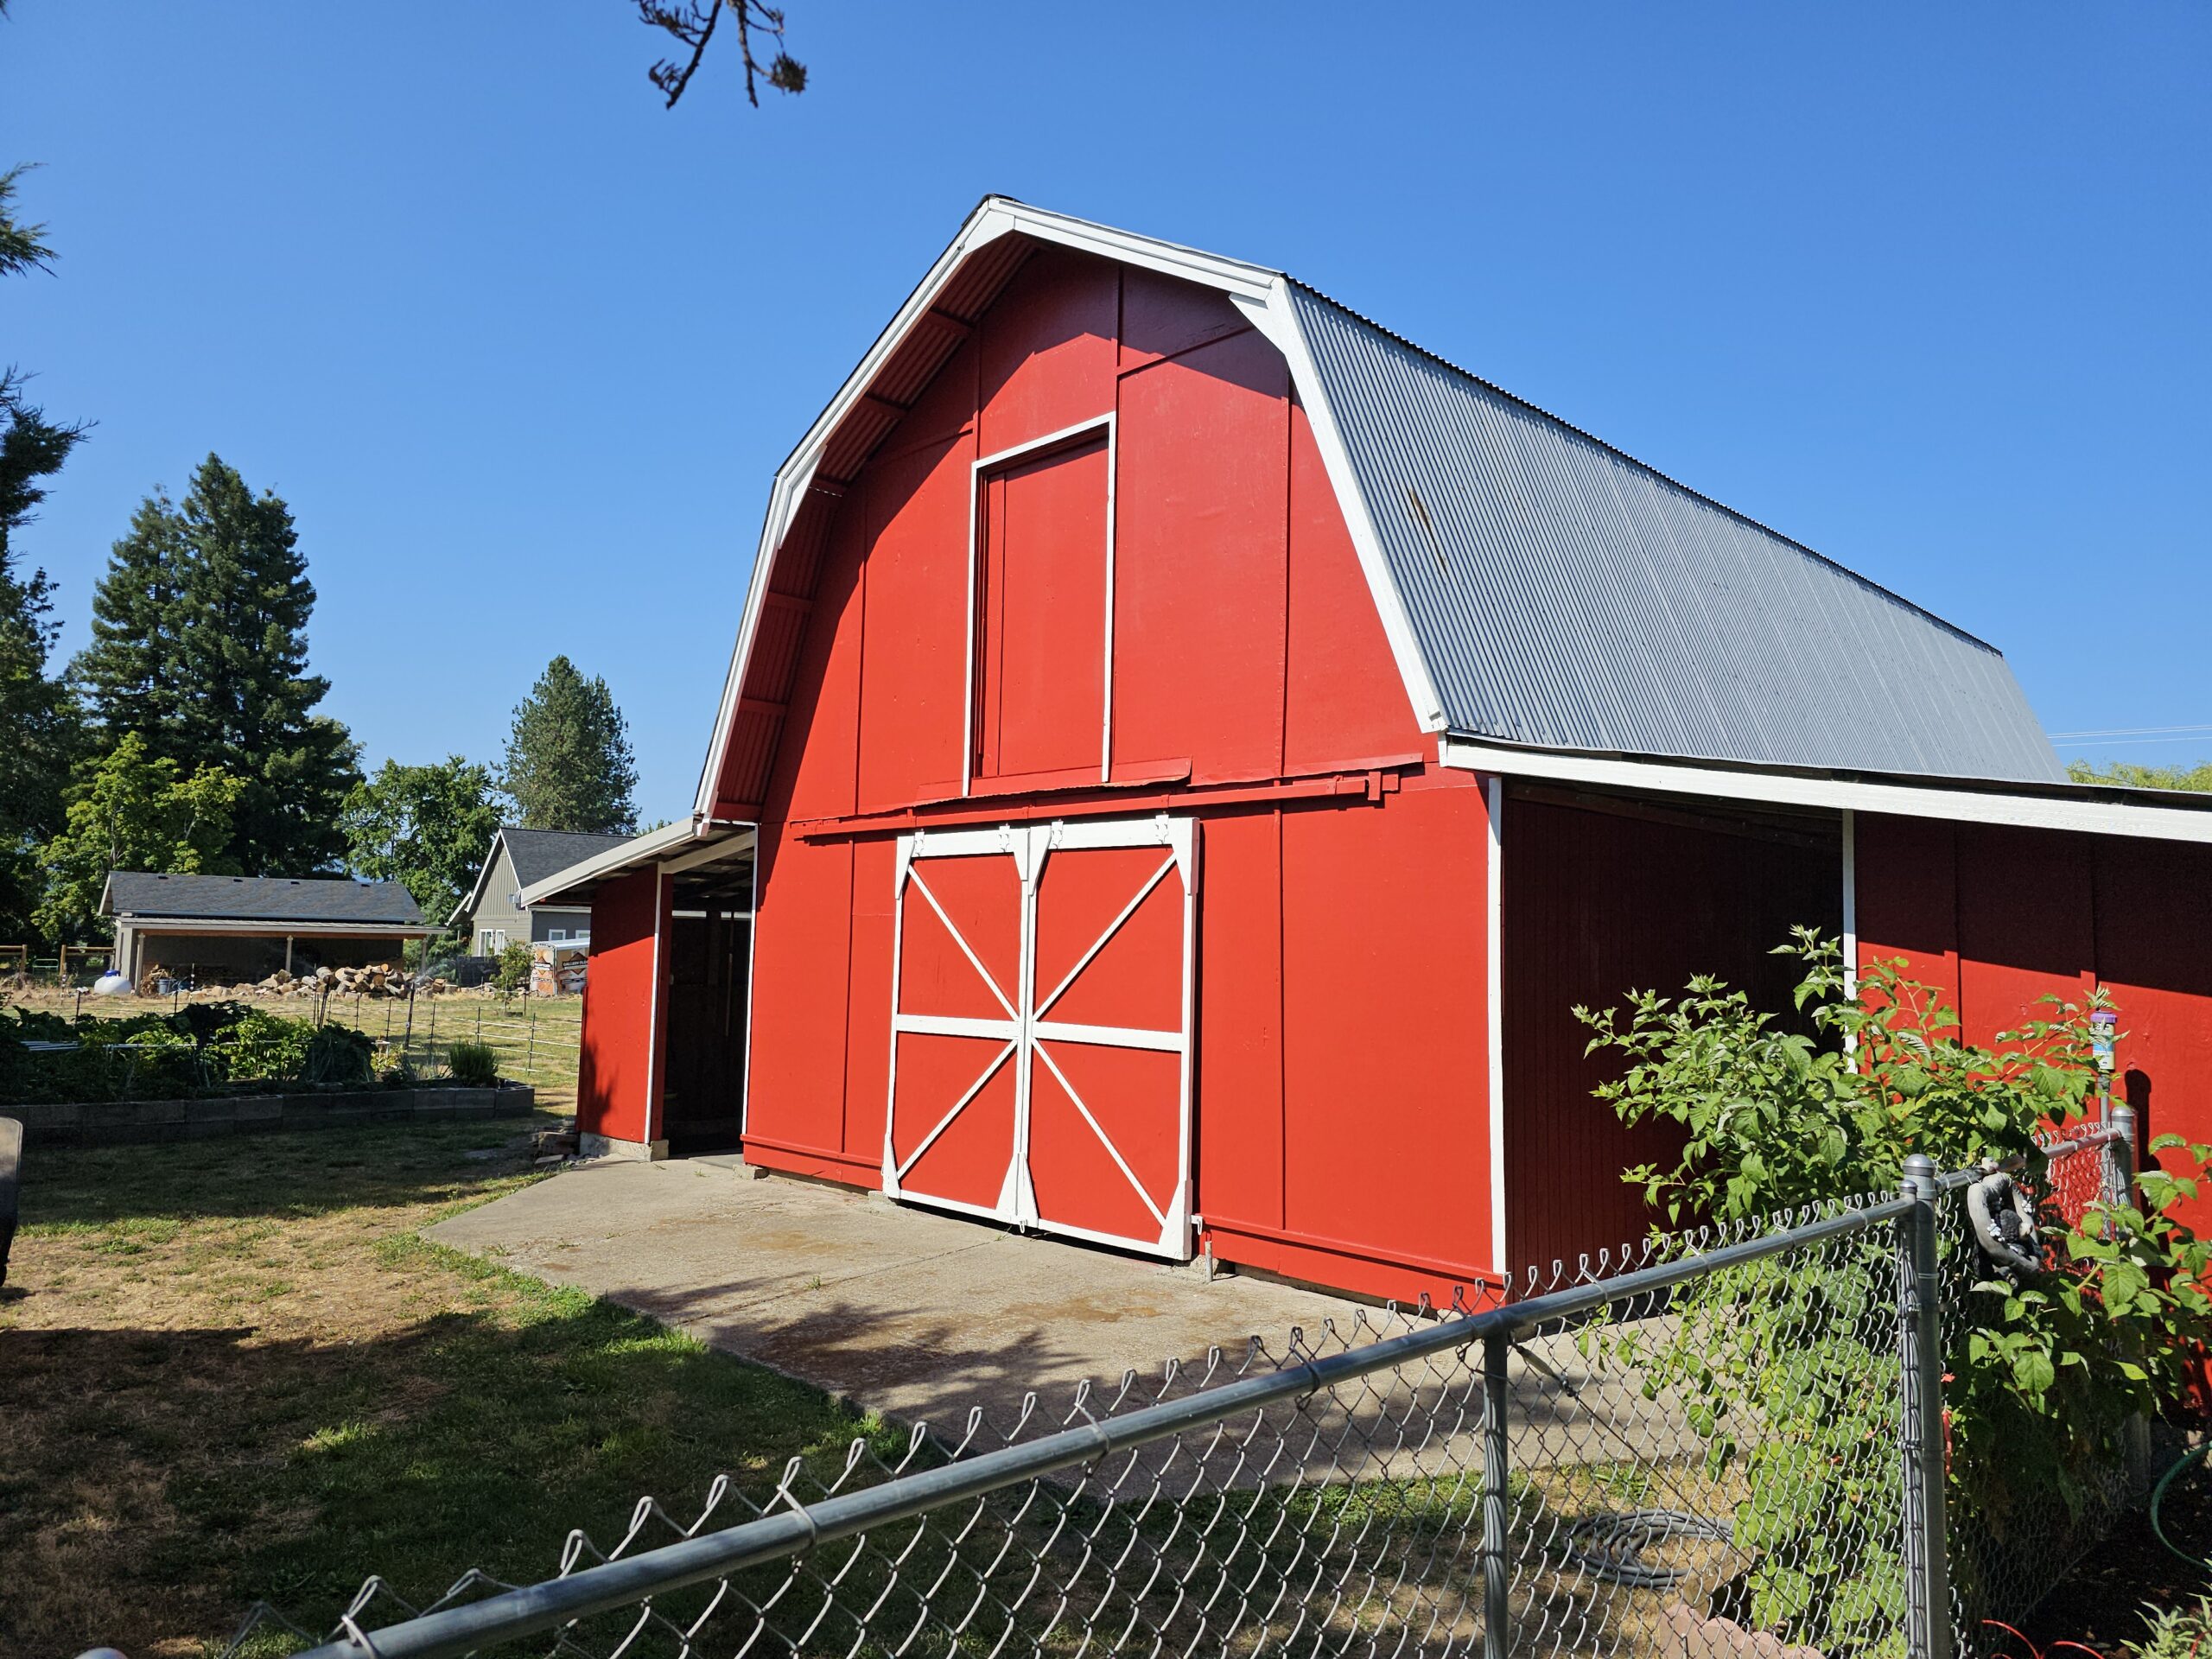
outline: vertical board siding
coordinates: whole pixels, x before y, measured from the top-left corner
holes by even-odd
[[[578,1128],[582,1132],[636,1143],[652,1140],[659,1089],[652,1026],[659,1009],[657,990],[658,930],[666,923],[667,895],[658,870],[649,869],[622,877],[601,889],[592,905],[593,952],[585,989],[577,1088]]]
[[[2212,1141],[2212,848],[1990,825],[1954,825],[1861,814],[1858,829],[1862,960],[1903,959],[1906,975],[1942,992],[1967,1040],[1982,1043],[2051,1011],[2045,995],[2079,1003],[2101,983],[2120,1014],[2119,1090],[2141,1113],[2141,1144],[2172,1133],[2192,1143]],[[2183,1205],[2181,1216],[2200,1232],[2212,1227],[2212,1190]],[[2197,1174],[2194,1163],[2171,1149],[2157,1160],[2175,1175]]]
[[[974,447],[969,435],[954,435],[880,458],[855,489],[845,512],[858,561],[865,524],[866,648],[855,670],[866,716],[860,723],[857,798],[861,810],[874,810],[955,791],[961,772],[965,721],[963,668],[958,652],[946,652],[943,641],[965,635],[967,543],[964,528]],[[834,754],[837,739],[825,735],[824,750]]]
[[[1363,760],[1418,755],[1428,752],[1432,741],[1420,728],[1404,693],[1380,614],[1375,607],[1305,410],[1294,401],[1289,411],[1287,636],[1285,652],[1282,727],[1283,766],[1287,773],[1309,772]]]
[[[1283,1227],[1284,1049],[1281,812],[1269,811],[1207,819],[1202,825],[1197,1012],[1198,1124],[1194,1165],[1201,1214],[1243,1219],[1273,1230]]]
[[[1185,759],[1195,783],[1270,779],[1281,773],[1287,563],[1287,370],[1279,352],[1249,330],[1142,369],[1122,381],[1115,598],[1113,756],[1117,770]]]
[[[1373,807],[1285,812],[1282,822],[1285,1230],[1366,1247],[1387,1262],[1420,1260],[1433,1265],[1416,1273],[1387,1267],[1338,1273],[1332,1281],[1386,1296],[1427,1292],[1444,1299],[1491,1268],[1487,1050],[1484,1016],[1487,960],[1484,792],[1472,776],[1459,773],[1407,788]]]
[[[1620,1069],[1615,1058],[1585,1054],[1590,1033],[1572,1010],[1617,1008],[1637,988],[1677,994],[1694,974],[1714,973],[1749,993],[1757,1007],[1787,1014],[1797,964],[1770,953],[1799,923],[1840,932],[1840,850],[1517,797],[1510,789],[1504,804],[1502,909],[1508,1257],[1514,1268],[1539,1269],[1641,1241],[1659,1217],[1622,1175],[1638,1163],[1670,1161],[1681,1149],[1680,1132],[1664,1123],[1625,1124],[1591,1091]]]
[[[976,459],[1110,412],[1117,417],[1112,760],[1137,770],[1183,761],[1194,785],[1414,766],[1427,750],[1283,359],[1217,295],[1070,255],[1033,259],[844,491],[826,528],[763,818],[747,1154],[762,1163],[876,1185],[888,1090],[893,837],[859,825],[844,839],[824,819],[925,804],[957,791],[965,722],[969,476]],[[1264,803],[1200,816],[1193,1205],[1221,1258],[1382,1295],[1448,1297],[1494,1266],[1490,1257],[1483,795],[1470,779],[1414,772],[1404,787],[1286,809]]]

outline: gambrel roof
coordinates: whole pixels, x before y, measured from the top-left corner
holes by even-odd
[[[1867,579],[1698,493],[1274,271],[991,197],[984,200],[778,473],[696,810],[711,819],[723,773],[762,778],[781,722],[775,690],[796,652],[804,607],[780,601],[772,580],[779,559],[814,559],[837,485],[850,480],[1034,246],[1057,243],[1219,289],[1284,353],[1348,524],[1415,715],[1427,730],[1487,743],[1599,753],[2010,781],[2063,782],[2066,774],[2001,652]]]

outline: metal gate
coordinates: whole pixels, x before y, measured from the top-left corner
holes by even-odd
[[[1190,1255],[1189,1167],[1195,878],[1192,822],[1164,817],[1138,821],[1065,823],[912,834],[900,838],[897,863],[891,1083],[883,1165],[885,1192],[901,1198],[1181,1259]]]

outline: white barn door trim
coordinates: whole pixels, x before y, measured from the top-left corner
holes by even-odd
[[[895,864],[892,1041],[881,1176],[887,1195],[906,1201],[1185,1261],[1192,1255],[1190,1193],[1197,903],[1194,830],[1191,820],[1162,815],[1142,820],[1081,821],[942,831],[917,830],[899,838]],[[1160,884],[1172,879],[1180,886],[1179,1027],[1171,1029],[1054,1021],[1051,1009]],[[1053,1058],[1050,1044],[1145,1049],[1177,1056],[1177,1165],[1173,1189],[1163,1202],[1146,1187]],[[1137,1236],[1097,1231],[1041,1213],[1030,1166],[1032,1081],[1039,1065],[1051,1073],[1159,1227],[1156,1234]],[[1040,879],[1054,851],[1159,847],[1160,864],[1055,986],[1036,983],[1037,911]],[[1009,1161],[996,1203],[987,1206],[913,1190],[906,1180],[915,1165],[1001,1069],[1014,1066],[1014,1125]],[[941,857],[1001,857],[1011,860],[1019,881],[1020,939],[1018,983],[1007,987],[994,978],[928,885],[927,861]],[[920,893],[1004,1012],[1003,1019],[910,1013],[904,1006],[905,918],[910,891]],[[902,1160],[896,1153],[899,1039],[906,1034],[980,1038],[997,1044],[982,1073],[931,1122],[927,1132]]]

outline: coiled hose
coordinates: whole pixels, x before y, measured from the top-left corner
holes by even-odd
[[[1563,1556],[1567,1562],[1601,1580],[1638,1589],[1671,1590],[1688,1576],[1688,1569],[1644,1562],[1641,1553],[1647,1545],[1671,1536],[1732,1541],[1732,1523],[1669,1509],[1644,1508],[1618,1514],[1599,1514],[1580,1517],[1568,1527]]]
[[[2189,1450],[2160,1478],[2152,1491],[2148,1512],[2154,1535],[2174,1554],[2202,1570],[2212,1571],[2212,1561],[2183,1549],[2171,1539],[2164,1529],[2161,1518],[2161,1508],[2168,1490],[2189,1466],[2204,1459],[2212,1447],[2212,1440],[2208,1440]]]

